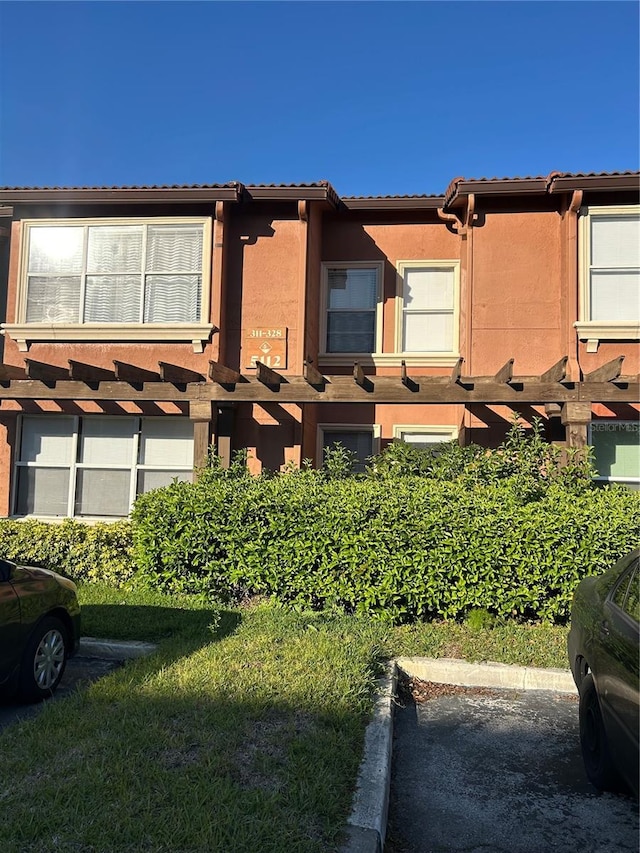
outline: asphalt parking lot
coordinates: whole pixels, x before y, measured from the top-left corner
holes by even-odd
[[[70,694],[79,686],[96,680],[121,665],[121,661],[99,659],[93,657],[77,656],[69,660],[62,680],[54,696],[46,702],[52,701]],[[9,725],[22,719],[26,719],[37,714],[45,703],[23,704],[10,697],[0,696],[0,731]]]
[[[385,853],[595,853],[638,853],[639,826],[637,801],[626,797],[598,793],[585,777],[579,746],[577,696],[545,691],[508,691],[484,689],[462,689],[457,695],[436,695],[425,702],[401,701],[395,712],[390,812]]]

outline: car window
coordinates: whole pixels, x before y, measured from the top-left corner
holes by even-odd
[[[640,621],[640,576],[638,570],[639,562],[637,558],[630,570],[626,573],[618,584],[612,597],[614,602],[630,616],[636,621]]]

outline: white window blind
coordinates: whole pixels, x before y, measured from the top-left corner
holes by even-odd
[[[454,343],[454,316],[455,278],[453,268],[408,267],[404,269],[403,282],[402,333],[402,352],[452,352]]]
[[[378,271],[377,267],[361,268],[336,267],[327,270],[328,285],[327,306],[327,331],[326,352],[345,353],[349,352],[366,353],[374,352],[376,348],[376,319],[378,295]]]
[[[166,223],[141,222],[136,224],[99,224],[47,226],[30,225],[28,231],[26,319],[28,323],[193,323],[199,321],[201,312],[204,240],[204,223]]]
[[[640,319],[640,216],[636,214],[598,215],[593,212],[590,216],[590,257],[589,280],[590,320],[597,321],[628,322]]]
[[[637,421],[624,422],[600,421],[594,420],[591,425],[590,431],[591,443],[594,452],[595,466],[600,479],[640,485],[640,425]]]
[[[25,415],[22,420],[22,434],[19,457],[16,463],[16,487],[15,512],[21,515],[99,517],[126,517],[136,495],[153,488],[168,485],[174,478],[191,481],[193,465],[193,427],[188,418],[176,417],[152,418],[97,416],[76,417]]]

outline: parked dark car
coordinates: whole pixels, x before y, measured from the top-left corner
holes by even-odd
[[[637,797],[639,786],[639,713],[640,699],[639,688],[640,550],[635,550],[599,576],[585,578],[577,587],[573,601],[568,647],[570,665],[579,693],[580,742],[587,776],[598,789],[616,791],[631,790]]]
[[[68,658],[77,651],[80,637],[80,611],[74,583],[49,570],[19,565],[0,558],[0,688],[11,693],[17,692],[26,701],[36,701],[52,694],[62,678]]]

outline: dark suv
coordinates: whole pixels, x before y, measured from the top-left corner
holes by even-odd
[[[17,565],[0,558],[0,687],[12,692],[17,690],[21,698],[31,702],[50,696],[62,678],[68,658],[77,651],[80,637],[80,607],[77,600],[75,583],[51,571],[40,568]]]
[[[572,606],[571,627],[568,639],[569,662],[580,696],[580,740],[587,776],[599,790],[630,790],[638,795],[639,747],[639,679],[640,551],[636,550],[619,561],[600,576],[585,578],[577,587]]]

